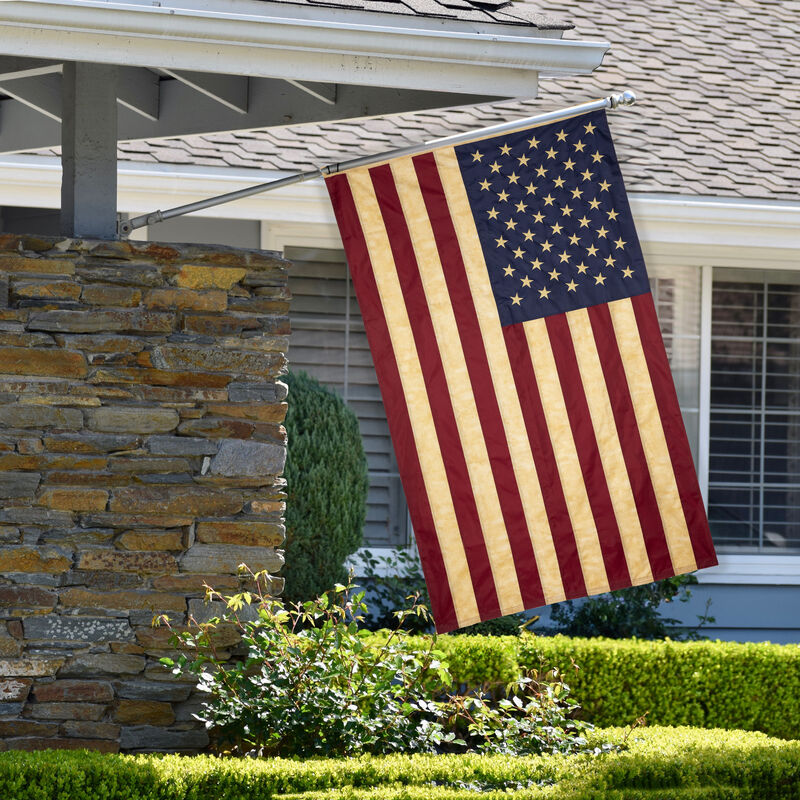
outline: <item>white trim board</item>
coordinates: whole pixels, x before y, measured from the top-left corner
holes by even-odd
[[[630,201],[646,256],[658,255],[695,264],[712,263],[722,266],[750,265],[763,262],[767,252],[770,260],[797,264],[797,252],[800,248],[800,203],[743,200],[727,198],[677,196],[631,193]],[[119,209],[123,212],[137,214],[191,202],[286,176],[284,171],[119,162]],[[276,226],[286,223],[335,226],[334,215],[322,180],[318,179],[268,192],[198,212],[197,216],[237,219],[259,219]],[[48,208],[60,208],[61,159],[53,156],[17,155],[0,157],[0,204]]]

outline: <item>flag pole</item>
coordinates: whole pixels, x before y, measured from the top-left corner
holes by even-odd
[[[365,166],[400,157],[428,151],[433,148],[462,144],[474,140],[539,125],[606,108],[614,109],[634,104],[636,100],[635,94],[629,90],[618,94],[566,108],[442,138],[381,153],[376,155],[366,156],[308,171],[166,210],[158,210],[126,220],[118,220],[118,231],[121,236],[127,236],[134,230],[166,220],[268,191],[303,182],[357,167]]]

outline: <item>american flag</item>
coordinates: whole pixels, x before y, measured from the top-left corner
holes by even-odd
[[[604,112],[599,111],[540,126],[339,172],[327,180],[376,368],[438,631],[442,632],[525,609],[657,580],[717,563],[635,229]]]

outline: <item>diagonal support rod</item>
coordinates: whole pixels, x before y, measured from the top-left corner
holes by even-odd
[[[126,236],[136,229],[257,194],[321,177],[356,167],[365,166],[395,158],[427,151],[429,149],[465,143],[480,138],[542,124],[605,108],[615,109],[621,106],[632,105],[636,100],[635,94],[629,90],[619,94],[559,110],[485,128],[442,138],[424,143],[330,165],[214,197],[162,211],[156,211],[118,222],[119,235]]]

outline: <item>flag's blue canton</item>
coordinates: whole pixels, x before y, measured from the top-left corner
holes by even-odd
[[[647,275],[604,112],[600,111],[523,131],[455,147],[503,326],[649,292]]]

